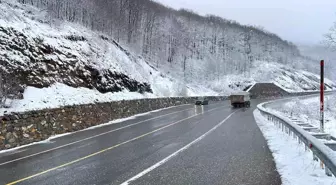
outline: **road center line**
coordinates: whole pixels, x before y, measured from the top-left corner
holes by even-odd
[[[150,172],[158,167],[162,165],[168,161],[172,158],[176,156],[180,153],[184,151],[190,147],[194,144],[198,142],[222,125],[225,122],[234,114],[238,111],[236,111],[232,113],[222,121],[219,123],[214,127],[193,141],[183,147],[170,155],[163,159],[157,163],[146,169],[135,176],[122,183],[121,185],[129,185],[131,182],[136,180]]]
[[[33,175],[14,181],[7,184],[7,185],[11,185],[19,183],[33,178],[47,173],[64,167],[68,166],[86,159],[100,154],[105,152],[109,151],[118,147],[134,141],[142,138],[149,135],[159,131],[177,124],[197,116],[202,115],[205,113],[214,111],[215,110],[225,107],[226,106],[219,106],[221,107],[214,108],[204,112],[182,119],[178,121],[164,126],[152,131],[139,136],[129,140],[123,142],[105,149],[99,151],[83,157],[69,162],[53,168],[49,169]]]
[[[156,119],[167,116],[190,110],[195,109],[193,108],[189,108],[191,109],[187,109],[179,111],[166,114],[152,118],[141,121],[125,126],[115,129],[96,135],[79,140],[63,145],[53,148],[36,153],[22,157],[8,161],[1,163],[0,162],[0,166],[4,165],[18,161],[32,157],[43,154],[49,152],[59,149],[85,141],[102,136],[107,134],[121,130],[127,128],[138,125],[139,124]]]

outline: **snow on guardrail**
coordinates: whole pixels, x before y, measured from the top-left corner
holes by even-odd
[[[325,169],[326,175],[330,176],[334,175],[336,178],[336,152],[334,151],[301,127],[288,118],[266,108],[266,105],[276,102],[274,101],[263,103],[258,105],[257,108],[261,113],[264,116],[288,134],[294,136],[292,137],[298,138],[299,142],[303,142],[314,154],[313,159],[316,160],[320,160],[322,169],[325,163]]]

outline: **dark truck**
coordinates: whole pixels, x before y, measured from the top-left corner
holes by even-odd
[[[203,97],[201,98],[197,98],[195,102],[195,105],[208,105],[209,102],[208,99],[207,99]]]
[[[230,96],[230,101],[232,106],[236,108],[239,107],[250,107],[250,94],[247,92],[238,92],[240,93],[235,93]]]

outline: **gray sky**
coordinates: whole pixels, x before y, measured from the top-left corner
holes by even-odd
[[[287,40],[300,44],[316,44],[323,40],[323,34],[325,34],[336,20],[336,0],[155,0],[157,1],[174,8],[180,9],[181,7],[193,10],[203,15],[208,14],[212,14],[220,16],[227,19],[235,20],[243,24],[257,25],[263,27],[267,30],[274,33]]]

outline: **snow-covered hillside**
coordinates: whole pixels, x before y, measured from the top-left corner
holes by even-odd
[[[249,86],[259,82],[272,82],[276,84],[280,87],[289,92],[315,91],[319,90],[320,84],[319,76],[316,74],[301,70],[294,70],[284,65],[276,63],[272,63],[264,61],[255,61],[252,67],[249,72],[245,74],[227,75],[222,78],[218,81],[213,82],[209,86],[210,89],[221,91],[224,89],[228,89],[230,91],[244,90],[249,87]],[[325,79],[326,89],[329,90],[335,88],[335,83],[328,79]],[[232,88],[227,88],[227,85]]]
[[[325,66],[326,64],[325,71],[326,75],[333,80],[336,80],[336,72],[335,74],[336,66],[336,52],[330,48],[325,47],[327,46],[321,45],[304,45],[302,44],[297,46],[299,47],[301,53],[305,56],[307,56],[311,58],[316,61],[316,63],[321,60],[325,60]]]
[[[75,24],[53,20],[48,20],[46,13],[36,8],[9,1],[1,1],[0,8],[0,57],[2,70],[12,74],[16,72],[15,74],[22,78],[22,83],[39,88],[48,87],[56,82],[62,83],[74,87],[84,87],[97,90],[103,93],[108,92],[119,92],[124,90],[134,92],[148,92],[158,96],[176,96],[180,94],[180,89],[175,89],[177,82],[163,74],[145,61],[139,56],[135,56],[121,46],[112,39],[102,34],[90,31],[85,28]]]
[[[0,5],[0,71],[3,76],[15,80],[14,85],[19,85],[25,88],[22,100],[8,101],[11,107],[10,109],[2,109],[2,111],[20,111],[31,109],[49,108],[72,104],[89,103],[138,98],[147,98],[167,96],[227,95],[235,91],[245,90],[256,82],[274,82],[290,91],[318,90],[318,76],[308,72],[294,70],[281,64],[262,61],[255,61],[251,69],[242,74],[227,74],[214,70],[203,78],[195,79],[191,76],[180,72],[176,66],[166,67],[168,66],[158,67],[147,61],[130,50],[122,46],[110,37],[102,33],[92,31],[80,25],[51,18],[45,11],[28,5],[24,5],[11,0],[1,0]],[[204,68],[211,63],[188,59],[188,65],[193,65],[193,75],[205,75]],[[335,85],[331,82],[327,81],[327,88]]]
[[[279,111],[289,117],[292,116],[296,117],[299,120],[301,120],[307,123],[315,126],[319,128],[320,124],[320,104],[319,97],[312,97],[314,98],[302,99],[296,99],[292,101],[285,103],[281,108],[277,108],[277,111]],[[336,102],[336,96],[334,93],[333,95],[329,95],[325,97],[325,132],[330,134],[336,137],[336,110],[335,106]]]

